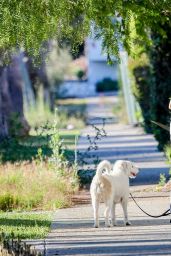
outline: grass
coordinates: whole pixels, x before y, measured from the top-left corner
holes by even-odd
[[[53,209],[68,207],[72,205],[72,196],[78,189],[79,184],[78,179],[75,174],[74,155],[75,140],[79,135],[80,125],[79,120],[83,123],[85,106],[81,101],[81,108],[77,101],[76,108],[75,103],[71,104],[73,108],[69,108],[66,113],[61,106],[55,113],[52,113],[43,105],[39,102],[36,107],[29,112],[26,116],[33,128],[31,131],[29,136],[24,138],[14,138],[8,139],[0,144],[0,210],[6,211],[19,210],[55,210]],[[76,129],[65,129],[65,127],[72,124]],[[66,109],[68,107],[64,99],[64,103],[60,102],[60,106],[65,105]],[[74,118],[75,120],[75,124],[70,122]]]
[[[76,145],[75,144],[75,139],[80,135],[80,131],[79,130],[75,130],[67,131],[69,130],[64,130],[59,132],[61,139],[65,140],[64,141],[64,144],[70,148],[74,148],[72,146]]]
[[[36,158],[39,147],[41,147],[43,152],[44,157],[45,156],[50,156],[51,154],[51,149],[42,141],[46,141],[46,137],[44,136],[29,136],[29,137],[18,140],[14,138],[5,140],[0,145],[0,160],[1,164],[3,164],[7,162],[11,162],[12,163],[26,161],[31,161]]]
[[[0,212],[0,233],[3,232],[6,234],[10,234],[13,233],[14,237],[22,239],[40,239],[45,238],[49,231],[52,217],[52,214],[48,213],[31,213],[27,212],[21,213],[13,212],[9,212],[3,213],[5,212]]]
[[[32,128],[36,127],[40,127],[43,126],[48,123],[52,125],[54,121],[56,118],[57,124],[59,129],[63,129],[69,127],[67,126],[71,126],[76,129],[80,129],[84,127],[85,126],[86,116],[86,100],[82,99],[67,99],[59,100],[56,102],[56,106],[58,110],[57,115],[57,117],[54,112],[50,111],[49,107],[43,104],[42,100],[40,99],[39,99],[36,105],[29,110],[30,111],[25,111],[25,116],[29,123]]]
[[[37,213],[41,211],[54,210],[59,208],[70,207],[72,204],[72,196],[78,189],[79,184],[77,176],[75,175],[74,154],[75,139],[80,135],[80,129],[85,126],[86,110],[85,100],[68,102],[65,100],[58,101],[58,111],[55,113],[51,112],[43,103],[40,98],[38,104],[28,112],[25,113],[26,118],[31,126],[30,136],[23,138],[11,138],[0,143],[0,210],[5,212],[0,212],[0,233],[4,233],[22,239],[38,239],[46,237],[49,231],[51,222],[52,214],[44,213]],[[33,210],[37,212],[28,212]],[[58,164],[58,157],[60,161]]]
[[[49,146],[50,135],[43,133],[39,134],[41,135],[36,135],[36,133],[32,131],[32,135],[29,136],[25,138],[19,139],[9,139],[0,144],[0,161],[1,163],[12,162],[12,163],[24,161],[31,161],[34,159],[36,159],[38,150],[41,146],[43,156],[46,157],[50,157],[52,153],[52,151],[50,147]],[[79,136],[80,134],[79,130],[74,129],[76,130],[63,130],[59,131],[59,134],[62,141],[63,139],[63,143],[65,147],[65,152],[66,157],[71,156],[75,155],[74,154],[73,149],[74,151],[75,138]],[[71,160],[70,157],[69,160]]]
[[[67,99],[59,99],[57,100],[57,104],[62,106],[63,105],[73,105],[82,106],[87,104],[87,100],[84,98],[69,98]]]
[[[86,121],[86,100],[84,99],[62,99],[57,101],[57,105],[60,113],[63,113],[63,117],[65,116],[67,120],[67,124],[64,126],[66,127],[69,125],[73,126],[74,129],[77,128],[79,129],[84,128]],[[64,117],[63,119],[63,123],[66,123],[66,121]],[[62,121],[62,117],[61,115],[61,119]]]
[[[0,210],[7,211],[12,211],[13,209],[22,210],[30,210],[34,209],[49,210],[71,206],[72,202],[71,198],[73,194],[78,188],[78,180],[75,175],[74,162],[74,149],[75,139],[79,134],[79,130],[53,130],[53,126],[48,129],[43,130],[39,135],[31,135],[25,138],[15,138],[4,141],[0,146],[0,159],[1,163],[0,168]]]
[[[38,160],[38,164],[36,161],[30,162],[32,163],[27,162],[12,164],[8,163],[0,166],[0,209],[4,211],[10,211],[14,209],[21,210],[29,210],[36,209],[41,210],[52,210],[69,206],[72,204],[71,198],[78,185],[76,178],[72,169],[60,170],[54,169],[51,167],[51,163]]]

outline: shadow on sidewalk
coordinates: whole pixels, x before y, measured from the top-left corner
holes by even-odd
[[[74,219],[72,218],[69,220],[65,218],[58,221],[54,221],[52,224],[52,231],[57,228],[60,229],[67,229],[72,230],[72,229],[76,231],[77,229],[79,230],[80,228],[89,229],[91,228],[97,232],[99,231],[100,233],[101,229],[104,229],[110,231],[116,231],[121,228],[126,230],[138,226],[138,227],[153,226],[158,226],[167,225],[170,223],[170,219],[168,217],[164,219],[165,218],[160,219],[146,218],[144,220],[142,216],[137,217],[140,218],[131,220],[131,224],[133,224],[129,227],[123,225],[123,221],[121,220],[119,220],[117,221],[118,225],[113,227],[107,228],[104,225],[104,221],[100,221],[100,228],[98,229],[94,229],[93,226],[93,220],[84,220]]]

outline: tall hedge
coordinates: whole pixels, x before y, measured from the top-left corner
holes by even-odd
[[[159,149],[163,149],[163,148],[169,141],[169,133],[165,130],[156,125],[151,123],[152,120],[167,125],[169,125],[170,114],[168,108],[169,101],[169,97],[171,97],[171,32],[171,24],[166,24],[161,28],[165,31],[165,35],[161,35],[158,31],[152,34],[153,44],[152,48],[148,52],[148,58],[146,59],[143,54],[140,59],[134,60],[130,63],[131,72],[134,76],[133,91],[136,98],[141,108],[144,121],[144,127],[147,132],[152,132],[159,143]]]
[[[130,59],[129,62],[129,67],[132,79],[132,90],[134,95],[136,99],[139,103],[141,109],[141,113],[143,117],[143,127],[145,131],[145,132],[150,133],[152,132],[151,113],[151,82],[152,84],[151,68],[149,62],[148,56],[146,54],[142,54],[140,58],[134,59]]]
[[[151,51],[150,52],[150,59],[152,66],[153,77],[155,78],[153,83],[151,85],[151,116],[152,120],[159,122],[163,124],[169,125],[170,114],[168,109],[169,101],[169,97],[171,97],[171,24],[165,24],[162,28],[164,28],[166,35],[162,36],[157,32],[153,33],[152,38],[154,43]],[[159,147],[162,149],[169,141],[169,132],[159,127],[153,126],[153,132],[156,138],[159,142]]]

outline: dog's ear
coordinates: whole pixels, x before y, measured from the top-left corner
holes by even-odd
[[[123,161],[122,164],[121,164],[123,169],[127,169],[128,165],[127,167],[127,162],[125,161]]]
[[[122,168],[125,174],[129,176],[130,170],[130,166],[129,161],[123,161],[122,164]]]

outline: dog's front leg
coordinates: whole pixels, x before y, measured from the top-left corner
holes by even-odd
[[[124,221],[125,225],[131,225],[131,221],[130,223],[128,219],[127,206],[127,200],[125,200],[123,199],[121,203],[123,209],[124,217]]]

